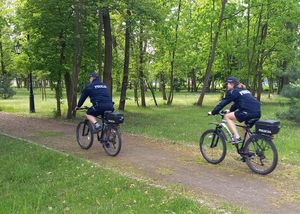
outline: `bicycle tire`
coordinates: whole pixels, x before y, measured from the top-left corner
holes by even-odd
[[[266,175],[270,173],[276,168],[278,161],[278,153],[276,147],[269,136],[259,135],[254,134],[256,135],[253,135],[248,139],[244,148],[244,152],[246,156],[246,163],[250,169],[254,172],[262,175]],[[271,157],[270,159],[269,161],[269,157]],[[265,145],[262,144],[265,143]]]
[[[225,139],[224,138],[221,134],[214,129],[210,129],[206,131],[201,135],[199,144],[200,148],[200,152],[205,160],[210,163],[213,164],[217,164],[223,161],[226,155],[227,150],[226,143]],[[216,154],[216,158],[212,157],[215,153]],[[210,153],[212,154],[210,156],[209,152]]]
[[[121,133],[120,132],[117,126],[108,126],[106,127],[103,134],[103,147],[106,153],[110,156],[114,156],[118,155],[121,149],[122,145]]]
[[[93,136],[92,130],[93,130],[91,125],[90,122],[86,121],[82,121],[77,125],[76,132],[76,136],[77,142],[82,149],[88,149],[92,146],[93,142],[94,134]]]

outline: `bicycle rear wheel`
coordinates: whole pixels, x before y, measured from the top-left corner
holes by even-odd
[[[86,120],[79,122],[79,123],[76,130],[76,136],[77,142],[82,149],[88,149],[92,146],[93,142],[93,136],[94,138],[92,131],[93,130],[91,124]]]
[[[246,162],[249,168],[254,172],[263,175],[269,174],[270,173],[276,168],[278,160],[278,155],[277,150],[271,138],[267,136],[259,135],[252,135],[248,141],[246,143],[244,150],[246,157]]]
[[[103,134],[103,138],[102,143],[103,143],[103,147],[106,153],[111,156],[115,156],[118,155],[121,149],[122,143],[121,135],[119,131],[118,127],[114,126],[108,126],[105,130]]]
[[[226,155],[227,150],[226,145],[225,139],[216,130],[212,129],[205,131],[202,135],[200,139],[200,151],[205,160],[213,164],[217,164],[223,161]]]

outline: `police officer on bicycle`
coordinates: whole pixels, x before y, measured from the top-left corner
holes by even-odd
[[[255,118],[259,119],[261,116],[260,102],[252,95],[250,91],[246,90],[246,88],[243,84],[239,83],[238,79],[235,77],[228,77],[225,82],[227,90],[226,95],[218,105],[210,112],[208,112],[209,115],[213,115],[218,114],[223,107],[232,102],[234,103],[230,109],[230,113],[225,114],[225,118],[229,127],[233,133],[234,138],[231,143],[234,144],[241,142],[242,140],[237,130],[235,123],[236,120],[240,122],[244,122],[246,123],[250,120]],[[252,124],[248,124],[251,126]]]
[[[90,96],[90,100],[93,105],[93,106],[87,109],[86,113],[86,117],[93,125],[94,123],[94,132],[97,132],[101,130],[101,125],[97,122],[96,117],[100,115],[103,115],[104,111],[114,111],[113,103],[107,87],[104,83],[101,82],[97,73],[95,72],[94,72],[90,74],[90,84],[87,85],[83,90],[81,94],[81,96],[76,107],[76,109],[80,108],[83,104],[88,96],[89,98]]]

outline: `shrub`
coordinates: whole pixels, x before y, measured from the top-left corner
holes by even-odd
[[[281,118],[286,119],[297,122],[300,122],[300,105],[299,101],[300,95],[300,86],[296,84],[291,84],[283,88],[281,95],[290,98],[290,106],[288,110],[284,112],[279,112],[278,111],[277,116]]]
[[[0,75],[0,95],[3,99],[7,99],[14,96],[16,93],[11,87],[12,83],[11,85],[12,78],[5,74],[6,75]]]
[[[300,122],[300,103],[295,104],[291,105],[287,111],[281,112],[277,112],[276,116],[277,115],[280,118],[289,120],[297,122]]]

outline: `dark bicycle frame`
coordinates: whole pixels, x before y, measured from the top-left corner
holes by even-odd
[[[255,133],[251,131],[250,125],[246,124],[248,125],[234,124],[237,126],[243,128],[244,132],[245,131],[242,143],[234,144],[233,144],[236,148],[237,153],[243,158],[249,157],[253,154],[246,153],[244,150],[244,148],[246,144],[246,138],[248,134],[248,136],[247,141],[253,135],[261,135],[272,139],[272,136],[268,135],[260,134]],[[216,125],[215,131],[217,132],[215,133],[220,133],[220,135],[224,138],[225,142],[228,142],[228,138],[225,133],[223,129],[224,125],[223,127],[222,123],[212,123]],[[216,147],[218,143],[218,138],[214,143],[216,135],[215,134],[211,144],[210,148]],[[220,113],[219,115],[221,116],[223,122],[225,114],[221,112]],[[258,143],[257,146],[259,146]]]

